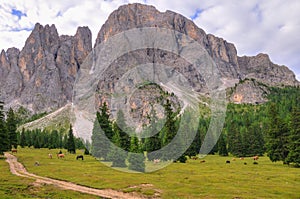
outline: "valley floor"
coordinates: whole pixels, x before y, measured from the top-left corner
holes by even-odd
[[[186,163],[174,163],[163,169],[150,173],[141,174],[139,173],[129,173],[118,171],[106,166],[91,156],[85,156],[84,161],[76,160],[76,155],[72,154],[66,154],[65,159],[49,158],[48,153],[56,154],[59,150],[25,148],[18,150],[16,156],[19,162],[24,165],[29,174],[25,173],[22,170],[18,173],[29,177],[36,176],[31,183],[42,182],[46,179],[59,185],[62,182],[68,185],[77,186],[76,191],[81,190],[82,185],[87,189],[104,191],[108,190],[114,193],[119,193],[126,197],[138,196],[142,195],[149,198],[159,197],[164,198],[293,198],[298,199],[300,196],[300,169],[286,166],[280,162],[276,163],[272,163],[267,157],[260,157],[257,164],[253,164],[253,158],[240,159],[231,157],[222,157],[215,155],[209,155],[204,158],[205,162],[198,160],[190,160]],[[15,176],[10,176],[3,187],[1,184],[0,193],[0,198],[2,198],[4,192],[8,192],[5,187],[10,187],[13,182],[10,178],[18,178]],[[46,193],[53,194],[50,190],[57,186],[49,185],[47,181],[38,185],[46,188],[53,187]],[[15,161],[13,157],[8,154],[8,161]],[[4,181],[6,173],[0,177],[0,182]],[[152,167],[153,163],[147,162],[146,167]],[[81,197],[75,196],[71,198],[83,198],[84,194],[79,193]],[[56,191],[64,192],[65,191],[57,187]],[[40,164],[38,167],[34,165],[37,160]],[[230,164],[226,164],[226,160],[230,160]],[[101,195],[103,196],[114,197],[111,195]],[[1,165],[5,165],[4,162],[0,161]],[[84,152],[78,151],[77,155]],[[23,177],[17,177],[23,180]],[[91,198],[95,196],[89,195]]]

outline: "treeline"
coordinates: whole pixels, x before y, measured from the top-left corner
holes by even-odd
[[[261,105],[238,104],[229,104],[227,109],[226,120],[222,135],[219,141],[219,153],[222,155],[227,155],[229,153],[240,157],[244,156],[263,155],[265,152],[270,157],[271,161],[282,161],[287,164],[291,163],[300,164],[300,97],[300,89],[297,87],[287,87],[283,88],[271,88],[269,97],[269,102]]]
[[[110,114],[106,102],[101,106],[99,112],[97,112],[97,118],[95,121],[92,136],[91,151],[92,155],[105,161],[111,161],[113,167],[128,167],[129,169],[143,172],[145,169],[145,162],[146,156],[144,156],[144,151],[148,152],[146,157],[150,160],[158,159],[167,160],[171,160],[172,154],[156,154],[148,155],[153,151],[160,149],[169,144],[171,140],[175,137],[179,126],[180,118],[176,117],[179,112],[173,111],[171,102],[169,100],[165,100],[164,107],[164,112],[166,117],[165,124],[161,130],[157,129],[156,124],[163,121],[158,121],[156,117],[153,108],[149,116],[151,126],[145,130],[144,134],[150,133],[152,136],[148,138],[142,138],[134,133],[134,130],[129,128],[126,123],[123,111],[118,111],[116,121],[109,120]],[[183,162],[182,157],[177,158]],[[173,153],[177,151],[169,151]],[[128,165],[126,164],[126,160],[128,161]]]
[[[228,104],[227,111],[224,127],[221,135],[217,143],[210,152],[210,154],[218,154],[224,156],[231,154],[238,157],[243,157],[267,154],[272,161],[281,161],[288,163],[300,164],[300,118],[299,103],[300,89],[295,87],[288,87],[284,88],[271,88],[269,98],[269,102],[260,105],[242,104]],[[186,162],[186,156],[192,157],[198,154],[206,134],[210,121],[210,117],[204,117],[198,118],[198,128],[186,122],[182,122],[178,112],[173,111],[170,103],[166,100],[164,105],[165,113],[165,121],[161,121],[155,117],[155,113],[153,111],[149,114],[150,124],[144,129],[143,134],[150,135],[145,138],[135,135],[134,130],[127,128],[123,113],[119,112],[116,121],[111,121],[109,115],[109,111],[105,103],[97,114],[97,119],[94,124],[91,150],[93,155],[104,160],[113,162],[113,166],[126,166],[125,161],[131,162],[132,152],[143,154],[145,152],[146,156],[132,158],[136,161],[142,162],[146,159],[151,160],[158,159]],[[175,156],[177,152],[175,148],[168,151],[162,151],[166,154],[152,153],[166,146],[173,140],[177,133],[180,125],[184,125],[184,129],[188,132],[196,131],[196,135],[193,138],[192,142],[188,141],[190,147],[179,157]],[[164,123],[163,128],[159,129],[160,122]],[[183,136],[181,142],[187,142]],[[176,157],[176,160],[172,159],[169,157]],[[176,143],[178,147],[181,143]],[[118,151],[120,147],[122,150]]]
[[[76,149],[85,149],[85,146],[82,140],[82,139],[74,137],[72,130],[71,126],[68,134],[64,133],[66,131],[64,130],[59,131],[57,130],[53,130],[51,131],[38,129],[32,130],[25,130],[24,127],[20,133],[18,131],[18,145],[22,147],[26,147],[43,148],[55,149],[56,148],[63,148],[68,149],[69,152],[75,152]]]
[[[17,136],[17,131],[16,133],[17,127],[15,117],[13,109],[10,108],[7,114],[8,115],[5,115],[4,108],[4,103],[2,102],[0,102],[0,156],[1,154],[2,156],[3,152],[11,150],[12,147],[16,148],[18,143]]]
[[[21,121],[19,116],[10,108],[7,113],[4,112],[3,107],[4,106],[3,102],[0,102],[0,154],[3,154],[3,152],[9,151],[13,148],[17,148],[18,145],[22,147],[47,148],[51,149],[58,148],[63,148],[67,149],[71,153],[75,153],[76,149],[85,149],[85,143],[83,143],[82,139],[74,137],[71,125],[67,134],[65,129],[57,130],[53,130],[51,131],[38,129],[32,130],[26,130],[23,128],[21,132],[17,132],[17,127]],[[87,149],[85,153],[89,153]]]

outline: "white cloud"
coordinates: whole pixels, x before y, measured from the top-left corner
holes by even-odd
[[[194,16],[197,11],[201,10],[201,12],[195,20],[196,24],[207,32],[223,38],[235,44],[238,50],[238,55],[254,55],[260,52],[268,53],[274,62],[287,65],[295,71],[300,79],[300,62],[299,58],[300,50],[300,38],[297,33],[300,32],[300,4],[298,0],[288,0],[283,2],[280,0],[264,1],[254,0],[249,1],[227,0],[205,0],[201,1],[189,0],[182,1],[182,0],[142,0],[98,0],[94,1],[70,0],[54,0],[50,1],[38,0],[33,0],[29,1],[23,0],[0,0],[0,48],[6,49],[13,46],[22,48],[30,32],[24,30],[33,28],[34,24],[38,22],[42,24],[55,24],[60,34],[74,35],[78,26],[89,26],[93,34],[94,41],[99,30],[111,12],[123,4],[137,2],[151,4],[161,11],[170,10],[177,12],[187,17]],[[20,18],[11,14],[12,9],[16,9],[27,15]],[[15,30],[22,30],[18,32]]]

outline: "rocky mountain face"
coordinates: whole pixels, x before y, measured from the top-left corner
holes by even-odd
[[[91,32],[87,27],[79,27],[74,36],[59,36],[57,30],[54,25],[50,26],[49,25],[43,26],[37,23],[32,32],[27,40],[24,47],[21,51],[15,48],[9,48],[6,52],[2,49],[0,61],[0,79],[1,97],[7,106],[15,106],[22,105],[34,112],[44,111],[48,111],[59,108],[72,100],[73,85],[77,72],[85,58],[92,49]]]
[[[74,36],[59,36],[54,25],[50,26],[37,24],[30,35],[21,51],[15,48],[11,48],[6,51],[2,51],[0,57],[0,77],[1,99],[8,105],[20,104],[35,112],[56,109],[72,100],[73,85],[77,72],[85,58],[92,50],[91,31],[86,27],[79,27]],[[171,11],[159,12],[155,7],[141,4],[130,4],[122,6],[111,14],[99,32],[94,46],[106,41],[111,36],[133,28],[154,27],[171,29],[185,34],[199,42],[213,59],[221,73],[222,79],[227,87],[234,87],[236,83],[246,78],[252,78],[267,85],[277,86],[286,85],[300,85],[293,73],[287,67],[277,65],[271,62],[268,56],[263,53],[253,57],[237,57],[237,51],[234,45],[211,34],[207,34],[190,20],[177,13]],[[195,71],[185,60],[171,53],[158,49],[142,49],[124,55],[110,65],[106,73],[106,78],[99,83],[98,90],[114,91],[114,85],[124,72],[136,63],[160,63],[170,66],[185,76],[196,91],[205,92],[205,82],[202,76]],[[251,103],[264,102],[260,95],[252,94],[260,90],[260,85],[248,82],[245,86],[234,91],[231,98],[234,102],[234,95],[243,100],[239,102]]]
[[[164,28],[174,30],[187,35],[198,42],[203,46],[216,64],[221,74],[222,80],[227,87],[234,87],[235,89],[229,99],[234,102],[239,103],[262,103],[266,101],[265,96],[266,88],[262,88],[262,85],[244,80],[238,87],[234,85],[245,79],[254,79],[267,85],[272,86],[290,85],[291,86],[300,85],[296,79],[294,73],[285,66],[280,66],[272,63],[268,56],[264,54],[259,54],[253,57],[241,57],[237,56],[237,51],[234,45],[222,39],[210,34],[206,34],[203,30],[197,27],[192,21],[177,13],[171,11],[159,12],[155,7],[139,4],[131,4],[122,6],[111,14],[99,32],[97,37],[95,47],[105,41],[110,37],[119,33],[135,28],[153,27]],[[112,63],[106,75],[110,77],[109,82],[102,81],[98,90],[104,90],[109,87],[113,91],[112,82],[116,82],[120,77],[117,75],[122,75],[122,72],[116,75],[115,71],[129,70],[129,67],[138,63],[163,63],[173,67],[177,71],[184,75],[195,90],[202,93],[206,93],[204,78],[188,63],[183,59],[169,52],[165,52],[159,49],[145,49],[126,54],[126,56],[120,58],[116,63]],[[239,100],[235,100],[238,95]]]

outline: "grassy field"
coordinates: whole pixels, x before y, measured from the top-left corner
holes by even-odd
[[[36,198],[43,198],[60,199],[64,198],[65,199],[69,199],[80,198],[87,199],[100,198],[94,196],[80,193],[73,191],[63,190],[51,185],[45,185],[41,186],[34,184],[34,180],[26,178],[16,176],[11,174],[9,170],[9,165],[5,161],[5,159],[1,157],[0,160],[0,167],[1,171],[0,180],[0,199],[13,199]]]
[[[237,159],[233,162],[231,157],[209,156],[205,157],[205,163],[200,163],[200,160],[189,160],[186,164],[178,163],[174,163],[163,169],[151,173],[141,174],[127,173],[114,170],[104,165],[90,156],[85,156],[85,161],[77,160],[75,155],[67,154],[65,159],[48,158],[48,153],[55,154],[59,150],[37,149],[19,149],[17,156],[19,161],[24,164],[28,171],[43,176],[74,182],[79,184],[97,188],[110,188],[120,190],[127,192],[135,191],[151,197],[158,193],[163,198],[281,198],[300,199],[300,169],[287,167],[280,162],[274,163],[270,162],[267,157],[262,157],[258,160],[258,164],[254,165],[252,159],[248,158],[244,160]],[[22,189],[30,196],[30,180],[19,178],[8,173],[8,167],[1,159],[1,167],[4,167],[6,179],[3,187],[1,183],[0,197],[10,187],[14,187],[15,190]],[[50,186],[38,189],[43,189],[45,193],[56,195],[69,193],[69,191],[58,191]],[[39,161],[40,166],[34,166],[35,161]],[[226,160],[230,160],[231,164],[225,164]],[[81,193],[79,197],[70,197],[73,198],[83,198]]]

